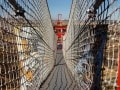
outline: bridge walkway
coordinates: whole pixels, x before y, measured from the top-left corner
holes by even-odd
[[[64,60],[62,51],[60,50],[57,51],[57,52],[55,65],[52,71],[48,77],[41,86],[39,90],[79,90],[79,89],[73,77],[68,69]]]

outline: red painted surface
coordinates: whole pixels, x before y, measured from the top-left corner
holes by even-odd
[[[54,25],[54,30],[60,30],[60,29],[64,30],[65,29],[66,31],[67,26],[66,25],[64,26],[59,26],[58,23],[55,27]]]
[[[62,33],[60,32],[58,32],[57,35],[58,38],[62,38]]]
[[[119,44],[118,51],[118,75],[117,86],[117,90],[120,90],[120,46]]]

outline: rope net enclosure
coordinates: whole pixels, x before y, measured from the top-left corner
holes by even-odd
[[[65,36],[63,40],[63,51],[66,63],[68,67],[72,73],[81,90],[120,90],[120,1],[118,0],[73,0],[69,17],[69,21],[67,31]]]
[[[56,41],[56,37],[54,33],[52,25],[48,7],[47,2],[46,0],[0,0],[0,90],[26,90],[30,88],[32,89],[30,90],[38,90],[40,85],[45,79],[54,66],[55,54],[56,53],[55,49]]]

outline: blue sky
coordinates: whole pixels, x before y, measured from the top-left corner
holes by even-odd
[[[72,2],[72,0],[47,0],[48,2],[48,4],[50,12],[52,19],[56,20],[58,15],[58,14],[62,14],[62,19],[68,19],[69,18],[69,14]]]

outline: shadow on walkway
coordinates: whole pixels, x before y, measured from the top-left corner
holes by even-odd
[[[77,85],[74,80],[72,76],[65,63],[63,56],[62,50],[58,50],[57,52],[56,61],[54,67],[52,71],[48,77],[42,85],[41,85],[39,90],[80,90],[77,86]]]

